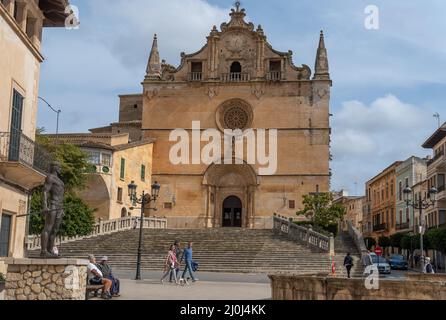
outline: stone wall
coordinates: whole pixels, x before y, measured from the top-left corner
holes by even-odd
[[[379,279],[379,290],[368,290],[365,286],[365,281],[362,279],[331,278],[326,276],[312,276],[275,275],[270,276],[272,289],[272,296],[273,300],[446,300],[446,277],[434,277],[427,275],[410,276],[405,279],[395,280]]]
[[[88,261],[72,259],[47,260],[41,259],[11,259],[5,261],[7,265],[6,283],[5,300],[85,300],[87,276],[87,269]]]

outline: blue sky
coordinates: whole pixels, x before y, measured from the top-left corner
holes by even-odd
[[[333,134],[332,152],[334,156],[332,188],[346,188],[351,194],[363,193],[363,183],[396,160],[403,160],[412,155],[425,156],[431,153],[419,146],[438,126],[432,114],[439,112],[446,121],[446,44],[444,40],[446,5],[444,0],[413,1],[401,0],[302,0],[264,1],[244,0],[241,5],[247,10],[248,20],[263,27],[270,43],[278,50],[295,52],[293,58],[296,65],[306,64],[313,68],[320,29],[325,31],[333,84],[331,105]],[[42,65],[40,95],[63,110],[61,121],[61,132],[81,132],[116,121],[118,117],[118,95],[140,92],[153,35],[158,33],[161,56],[171,64],[178,65],[181,51],[192,53],[201,48],[212,26],[226,21],[233,1],[213,0],[167,0],[163,1],[145,0],[71,0],[79,9],[81,24],[79,30],[46,29],[44,33],[43,53],[47,59]],[[364,27],[365,9],[371,3],[380,9],[380,30],[368,30]],[[41,103],[37,123],[52,133],[55,129],[55,116]]]

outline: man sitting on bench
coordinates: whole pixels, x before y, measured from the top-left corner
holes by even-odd
[[[103,278],[102,272],[100,271],[96,265],[96,260],[94,255],[89,255],[89,258],[88,256],[90,262],[87,267],[88,273],[88,283],[93,286],[98,285],[102,285],[103,287],[102,294],[102,298],[108,300],[112,298],[111,294],[110,293],[110,289],[112,285],[112,281],[108,279]]]

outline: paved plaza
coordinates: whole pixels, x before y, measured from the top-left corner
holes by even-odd
[[[271,292],[270,281],[266,275],[258,274],[237,274],[215,273],[198,273],[199,281],[188,286],[179,286],[169,283],[168,278],[163,286],[160,282],[161,272],[142,272],[143,281],[129,280],[135,277],[134,271],[116,271],[116,276],[120,277],[121,281],[121,297],[113,300],[264,300],[271,299]]]

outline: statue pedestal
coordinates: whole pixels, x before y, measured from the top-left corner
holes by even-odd
[[[69,259],[22,259],[8,258],[4,260],[7,266],[6,285],[4,295],[5,300],[85,300],[87,277],[87,266],[89,262],[87,260]]]

